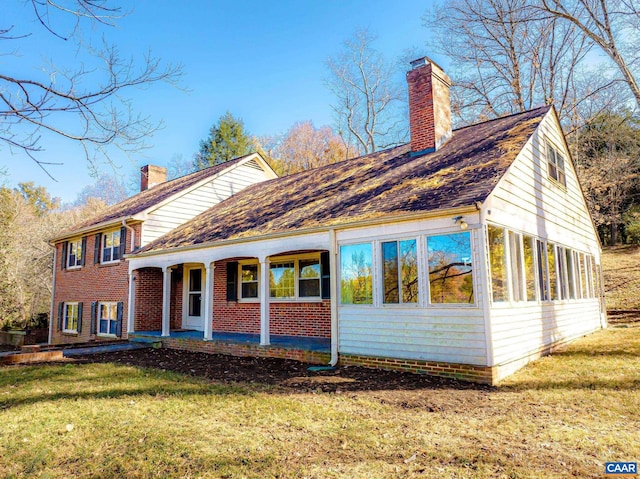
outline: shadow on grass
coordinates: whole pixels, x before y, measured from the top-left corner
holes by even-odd
[[[131,376],[123,379],[118,378],[120,365],[114,364],[114,368],[99,374],[83,374],[83,365],[58,365],[49,363],[45,365],[29,366],[0,370],[0,386],[5,390],[5,394],[0,395],[0,411],[19,406],[63,400],[80,400],[132,398],[142,396],[149,396],[161,399],[172,397],[182,398],[191,396],[214,395],[222,396],[233,395],[240,395],[244,396],[253,394],[250,390],[233,385],[225,385],[206,383],[195,378],[186,379],[182,375],[157,371],[141,371],[149,374]],[[65,390],[60,392],[61,382],[71,385]],[[76,391],[78,383],[87,383]],[[120,385],[106,386],[110,383],[124,383]],[[159,385],[156,381],[163,381]],[[15,391],[8,391],[11,387]]]

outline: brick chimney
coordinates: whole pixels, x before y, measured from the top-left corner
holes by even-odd
[[[166,182],[167,178],[167,169],[163,167],[152,165],[146,165],[141,168],[141,186],[140,191],[144,191],[153,187],[161,183]]]
[[[410,129],[411,141],[411,155],[418,155],[433,152],[440,148],[452,135],[451,126],[450,98],[449,91],[451,83],[449,78],[440,67],[427,57],[424,57],[411,62],[412,69],[406,73],[409,96]]]

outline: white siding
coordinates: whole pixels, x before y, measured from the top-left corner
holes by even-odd
[[[249,162],[239,166],[194,189],[149,213],[147,219],[144,223],[142,235],[142,246],[156,239],[220,202],[250,185],[265,180],[269,178],[263,170],[256,168]]]
[[[419,246],[419,270],[421,286],[420,304],[410,307],[382,304],[380,260],[378,248],[373,249],[373,305],[338,305],[339,333],[339,353],[348,354],[480,365],[487,364],[486,340],[483,303],[480,291],[480,257],[478,247],[483,235],[478,227],[478,214],[471,213],[464,216],[470,227],[474,267],[474,290],[476,305],[469,305],[441,307],[428,304],[425,288],[428,283],[428,267],[425,253],[426,249]],[[452,223],[451,214],[445,217],[338,231],[337,236],[339,245],[347,243],[380,241],[416,237],[423,246],[426,235],[461,232],[460,228]]]
[[[483,209],[486,221],[553,242],[581,252],[590,253],[600,264],[600,246],[588,212],[572,165],[554,113],[549,112],[510,168],[485,203]],[[503,303],[492,305],[490,309],[490,326],[493,348],[493,365],[502,365],[517,361],[541,351],[555,343],[568,340],[593,331],[599,328],[601,319],[599,302],[596,298],[566,301],[515,303]],[[545,140],[549,141],[566,157],[566,189],[548,178]]]

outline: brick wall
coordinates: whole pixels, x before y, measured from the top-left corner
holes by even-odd
[[[331,329],[330,300],[324,300],[320,302],[292,302],[270,303],[270,333],[276,335],[315,337],[329,338]],[[260,303],[254,302],[226,301],[227,275],[226,265],[230,260],[215,262],[214,283],[213,325],[213,331],[254,333],[258,334],[260,330]]]
[[[161,268],[142,268],[135,271],[136,283],[134,321],[134,331],[152,331],[161,330],[162,325],[163,275]]]
[[[105,265],[94,264],[94,256],[95,234],[88,234],[87,238],[85,266],[75,269],[62,269],[62,243],[55,244],[57,251],[55,269],[56,281],[54,295],[54,308],[52,320],[53,329],[52,342],[58,344],[85,342],[97,339],[95,335],[91,335],[91,303],[99,301],[124,302],[122,329],[122,337],[127,338],[126,326],[128,294],[128,266],[126,261],[122,259],[117,263]],[[57,331],[58,317],[58,306],[60,302],[83,302],[82,329],[81,333],[75,334],[69,334]],[[126,246],[126,253],[131,251],[130,234],[128,231]],[[137,247],[140,237],[140,226],[135,224],[136,237]]]

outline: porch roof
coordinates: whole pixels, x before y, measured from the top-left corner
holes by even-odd
[[[436,152],[413,157],[408,144],[288,176],[256,184],[245,189],[139,250],[136,254],[154,253],[173,248],[212,244],[217,242],[249,238],[321,227],[328,227],[398,215],[471,206],[486,199],[551,107],[547,106],[525,112],[480,123],[455,130],[450,140]]]

